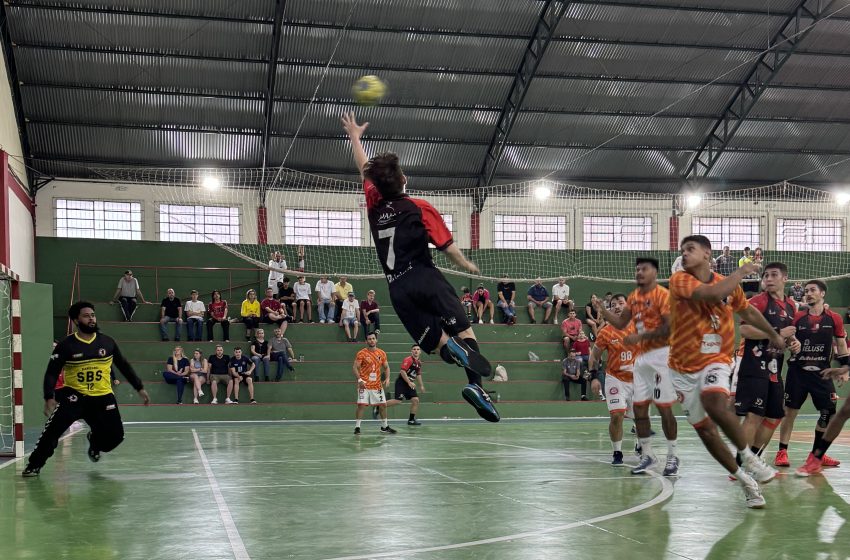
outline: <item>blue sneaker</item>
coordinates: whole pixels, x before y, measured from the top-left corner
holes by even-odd
[[[614,451],[613,453],[613,457],[611,463],[612,465],[617,466],[622,466],[624,465],[623,456],[624,458],[622,451]]]
[[[494,372],[488,360],[472,348],[456,335],[448,339],[446,346],[455,362],[459,366],[470,370],[484,378],[490,380],[493,378]]]
[[[467,384],[462,391],[463,398],[476,409],[477,413],[484,419],[490,422],[498,422],[500,417],[494,406],[490,397],[484,389],[478,385],[474,384]]]

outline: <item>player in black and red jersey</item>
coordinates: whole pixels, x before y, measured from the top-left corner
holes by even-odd
[[[822,442],[824,432],[836,410],[837,397],[833,380],[829,376],[833,354],[833,344],[836,349],[836,360],[843,366],[850,365],[850,360],[842,318],[837,314],[823,306],[827,288],[822,280],[811,280],[804,284],[804,300],[809,309],[797,311],[793,323],[796,328],[795,338],[801,343],[801,350],[790,359],[785,389],[785,414],[780,427],[779,449],[775,461],[776,466],[790,466],[787,451],[795,420],[800,408],[809,394],[820,416],[816,426],[813,453]],[[821,460],[822,466],[838,466],[840,462],[823,454]],[[821,376],[827,373],[827,379]]]
[[[499,416],[486,392],[481,386],[482,377],[491,377],[492,369],[488,360],[481,355],[473,330],[453,287],[435,266],[428,246],[429,241],[458,267],[472,274],[478,274],[478,267],[466,259],[457,246],[438,212],[427,201],[409,197],[405,192],[407,179],[402,171],[395,153],[382,153],[368,159],[360,139],[369,123],[358,124],[353,112],[342,116],[343,126],[350,138],[355,162],[363,180],[370,228],[378,257],[388,281],[391,302],[399,318],[415,342],[427,353],[438,352],[442,360],[465,368],[469,382],[461,394],[485,420],[496,422]]]
[[[406,400],[411,403],[410,413],[408,421],[408,425],[417,426],[422,424],[416,418],[420,401],[416,388],[417,379],[421,391],[424,392],[425,388],[422,380],[421,363],[420,359],[421,349],[418,344],[414,344],[411,349],[411,355],[405,358],[402,363],[399,374],[395,382],[394,398],[386,401],[386,406],[388,407],[397,405]],[[372,417],[376,417],[375,410]]]

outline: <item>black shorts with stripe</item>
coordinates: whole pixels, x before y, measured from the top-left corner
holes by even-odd
[[[415,388],[411,388],[400,376],[395,383],[395,394],[394,398],[399,401],[410,400],[418,396],[417,392]]]

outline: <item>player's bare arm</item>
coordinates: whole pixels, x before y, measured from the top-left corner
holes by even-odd
[[[759,330],[762,334],[761,339],[767,338],[770,342],[772,347],[780,351],[784,350],[786,346],[785,339],[778,333],[774,330],[772,326],[758,310],[752,306],[748,306],[737,313],[742,320],[746,321],[751,326]]]
[[[710,303],[720,303],[733,292],[745,277],[759,270],[760,266],[753,263],[746,263],[719,282],[713,285],[703,284],[696,288],[690,297],[695,301],[704,301]]]
[[[623,339],[623,342],[628,345],[633,345],[639,342],[660,339],[665,339],[669,337],[670,331],[670,326],[669,315],[665,315],[661,317],[662,323],[657,329],[645,331],[642,333],[634,333],[627,336]]]
[[[452,243],[444,251],[445,254],[456,266],[465,270],[472,274],[479,274],[480,271],[476,265],[470,261],[468,261],[456,244]]]
[[[850,358],[846,339],[842,337],[835,337],[834,341],[836,349],[836,361],[842,364],[841,367],[825,369],[820,375],[824,378],[833,378],[840,384],[846,382],[850,376]]]
[[[602,355],[602,349],[598,345],[594,345],[593,349],[591,352],[588,363],[588,370],[594,370],[598,369],[598,363],[600,362]]]
[[[414,383],[412,382],[411,381],[407,374],[407,373],[404,369],[400,369],[400,374],[402,378],[408,386],[412,389],[416,388],[415,387]]]
[[[632,318],[631,311],[628,306],[624,307],[619,317],[604,307],[602,300],[597,300],[594,304],[595,309],[601,314],[606,321],[618,329],[624,329],[630,322]]]
[[[342,120],[343,127],[349,137],[352,147],[353,154],[355,162],[362,179],[363,179],[363,172],[368,159],[362,144],[361,139],[362,135],[369,125],[368,121],[361,125],[357,123],[356,118],[353,112],[343,113]]]
[[[359,359],[355,358],[353,365],[353,372],[356,382],[359,386],[364,384],[363,380],[361,379],[359,374],[360,368],[360,363]]]
[[[391,374],[391,370],[389,364],[385,361],[382,365],[382,371],[384,375],[384,386],[389,388]]]

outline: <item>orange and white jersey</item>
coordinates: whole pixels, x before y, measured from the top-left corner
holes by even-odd
[[[749,304],[740,285],[721,303],[711,303],[691,299],[695,290],[704,285],[715,285],[725,277],[713,272],[710,282],[704,283],[684,270],[673,274],[670,280],[671,325],[669,367],[679,373],[697,373],[713,363],[731,364],[735,348],[735,329],[733,313],[747,308]]]
[[[359,377],[365,384],[365,389],[377,390],[382,389],[381,377],[382,367],[389,362],[386,353],[382,350],[378,348],[373,349],[363,348],[356,354],[356,360],[359,364]]]
[[[631,318],[636,332],[640,334],[658,329],[663,323],[662,317],[670,314],[669,291],[661,286],[656,286],[653,290],[644,293],[638,288],[631,292],[627,299],[627,304],[631,312]],[[642,341],[638,349],[638,353],[644,353],[667,346],[669,342],[667,338],[658,338]]]
[[[626,345],[623,341],[626,336],[635,333],[634,327],[630,324],[623,330],[616,329],[613,325],[607,324],[598,332],[595,344],[599,348],[607,353],[607,359],[605,373],[622,381],[631,383],[633,379],[634,362],[637,355],[637,345]]]

